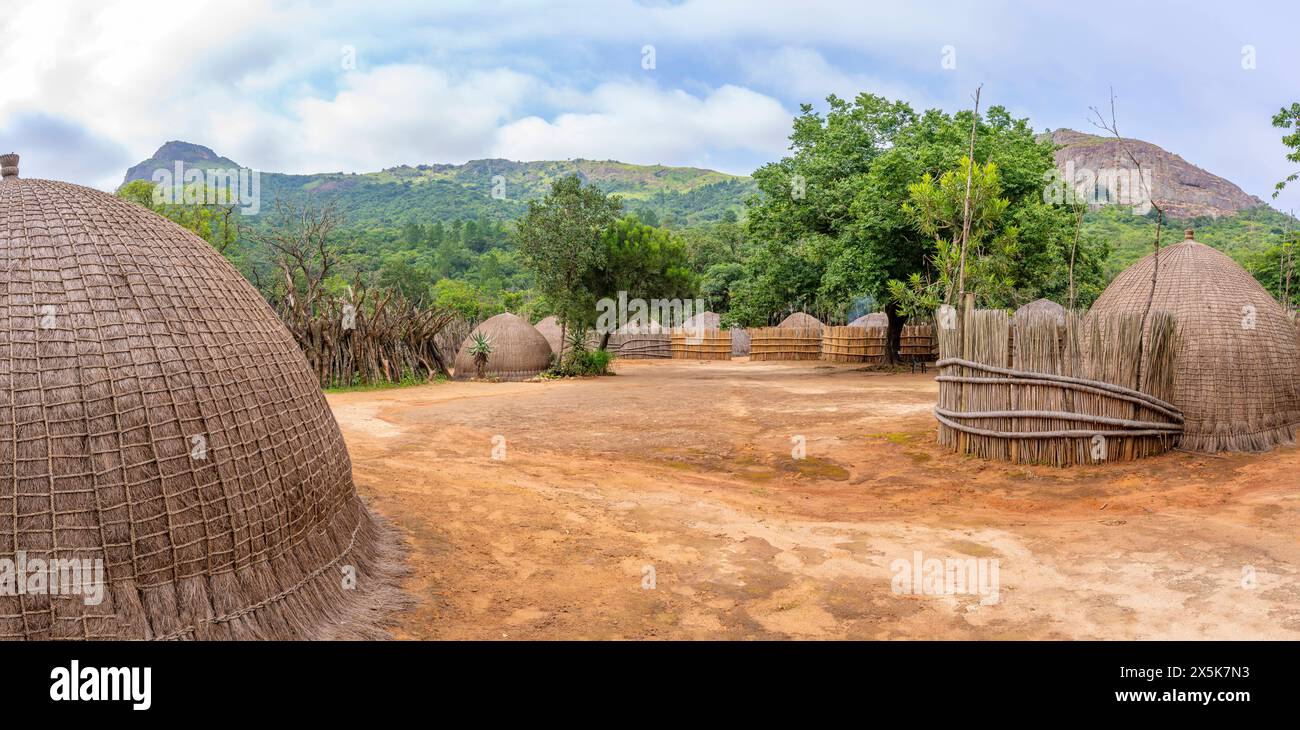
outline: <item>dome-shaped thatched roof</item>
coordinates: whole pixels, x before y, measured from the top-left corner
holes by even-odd
[[[563,338],[563,331],[557,317],[551,315],[538,322],[535,326],[538,332],[542,334],[550,346],[553,353],[560,353],[564,345]]]
[[[700,328],[704,330],[719,330],[721,321],[720,315],[710,311],[705,311],[694,315],[686,319],[683,323],[682,328],[687,329]]]
[[[803,312],[795,312],[784,319],[778,326],[784,328],[813,328],[820,329],[824,326],[822,322],[816,318]]]
[[[0,365],[6,384],[0,393],[0,474],[9,485],[0,500],[0,559],[103,561],[104,601],[88,606],[83,593],[0,595],[0,638],[216,638],[307,639],[374,636],[380,608],[391,599],[395,538],[377,524],[355,494],[348,451],[314,376],[292,337],[257,291],[206,242],[165,218],[106,193],[72,184],[16,177],[17,160],[5,155],[0,191]],[[339,579],[339,564],[356,567],[356,589],[347,591]]]
[[[473,379],[476,374],[473,358],[468,351],[476,333],[485,334],[493,350],[484,369],[485,377],[508,381],[529,380],[549,368],[552,354],[551,346],[540,332],[521,318],[509,313],[502,313],[489,318],[473,330],[462,345],[455,359],[454,376],[457,380]]]
[[[1152,310],[1167,310],[1177,318],[1178,336],[1174,404],[1184,412],[1187,424],[1179,445],[1190,450],[1213,452],[1224,450],[1261,450],[1292,441],[1294,426],[1300,419],[1300,397],[1297,390],[1297,346],[1295,329],[1280,306],[1252,276],[1222,252],[1192,240],[1190,230],[1186,241],[1161,250]],[[1099,297],[1089,312],[1089,318],[1120,312],[1142,312],[1150,295],[1154,253],[1122,272]]]
[[[875,312],[860,317],[849,323],[849,326],[863,327],[865,328],[888,327],[888,316],[882,312]]]
[[[1034,313],[1040,313],[1054,315],[1058,317],[1058,323],[1064,324],[1067,311],[1065,307],[1047,298],[1040,298],[1024,305],[1017,309],[1014,314],[1015,317],[1027,316]]]

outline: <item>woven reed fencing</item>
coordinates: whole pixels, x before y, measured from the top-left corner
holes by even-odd
[[[1139,312],[1093,319],[1085,328],[1078,314],[1069,314],[1062,325],[1054,314],[1033,313],[1016,319],[1012,346],[1012,319],[1002,310],[968,311],[960,328],[939,328],[939,396],[935,414],[939,424],[939,442],[957,452],[1019,463],[1035,463],[1062,466],[1141,458],[1165,452],[1174,446],[1184,424],[1182,413],[1168,402],[1173,395],[1177,330],[1174,318],[1164,311],[1150,314],[1148,355],[1139,384],[1138,364],[1142,346],[1142,318]]]
[[[833,362],[878,364],[886,361],[887,347],[887,329],[880,327],[844,326],[830,326],[823,329],[821,358]]]
[[[630,359],[668,359],[672,357],[671,338],[670,334],[666,332],[660,333],[630,334],[612,334],[607,349],[621,358]]]
[[[726,330],[705,330],[691,333],[680,331],[671,332],[671,358],[676,359],[703,360],[730,360],[732,355],[732,347],[731,332]]]
[[[766,327],[750,329],[750,361],[803,360],[817,360],[821,358],[822,334],[824,328],[804,327]]]
[[[937,359],[937,343],[934,337],[932,324],[928,323],[903,325],[900,335],[899,344],[899,361],[906,363],[924,363]]]

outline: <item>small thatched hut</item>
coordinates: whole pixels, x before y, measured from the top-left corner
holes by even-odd
[[[396,537],[373,518],[355,492],[347,448],[311,368],[289,332],[258,292],[204,240],[161,216],[100,191],[66,183],[19,178],[17,155],[0,156],[0,325],[0,480],[9,483],[0,498],[0,560],[78,561],[76,566],[102,564],[102,580],[88,571],[58,590],[26,595],[0,592],[0,639],[306,639],[375,636],[395,597],[393,567],[401,558]],[[352,566],[355,583],[341,582],[340,567]],[[103,602],[86,601],[94,589],[103,589]]]
[[[778,326],[782,328],[820,329],[824,326],[822,322],[815,317],[803,312],[795,312],[784,319]]]
[[[882,312],[875,312],[860,317],[849,323],[849,326],[868,328],[881,327],[888,328],[889,324],[887,315]]]
[[[1056,316],[1059,325],[1064,325],[1067,311],[1065,307],[1047,298],[1040,298],[1024,305],[1017,309],[1014,314],[1014,319],[1021,319],[1034,313],[1041,313]]]
[[[704,330],[719,330],[721,321],[720,315],[710,311],[706,311],[694,315],[686,319],[682,325],[683,329],[690,330],[697,328]]]
[[[1191,229],[1183,242],[1160,250],[1157,282],[1152,296],[1152,275],[1155,264],[1154,252],[1121,273],[1095,302],[1087,317],[1091,318],[1119,312],[1143,312],[1150,297],[1152,311],[1165,310],[1176,316],[1178,333],[1173,404],[1184,412],[1186,423],[1179,445],[1188,450],[1211,452],[1228,450],[1255,451],[1294,441],[1294,427],[1300,420],[1300,399],[1296,379],[1298,353],[1295,330],[1283,309],[1249,273],[1222,252],[1193,240]]]
[[[545,337],[525,320],[511,313],[503,313],[494,316],[477,326],[466,339],[455,359],[454,376],[455,380],[468,380],[476,377],[476,368],[469,350],[476,334],[485,334],[493,350],[484,368],[484,375],[489,378],[510,381],[529,380],[549,368],[553,351]]]

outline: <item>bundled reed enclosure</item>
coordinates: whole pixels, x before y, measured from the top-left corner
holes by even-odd
[[[878,364],[885,362],[887,351],[887,329],[882,327],[849,326],[828,326],[823,330],[821,356],[823,360],[833,362]]]
[[[671,341],[670,350],[672,359],[709,360],[730,360],[732,353],[731,331],[709,329],[694,332],[682,329],[676,329],[670,335]]]
[[[1094,318],[1084,327],[1078,314],[1066,314],[1062,324],[1054,312],[1030,312],[1017,317],[1017,336],[1011,345],[1011,319],[1004,310],[968,311],[960,327],[940,328],[939,395],[935,414],[939,424],[939,442],[956,451],[992,459],[1060,466],[1135,459],[1165,452],[1173,447],[1184,426],[1182,413],[1168,402],[1174,389],[1177,330],[1174,318],[1163,310],[1149,315],[1149,357],[1139,377],[1142,348],[1142,317],[1140,313]]]
[[[751,344],[749,332],[743,328],[734,326],[730,328],[732,347],[732,357],[748,356],[750,353]]]
[[[395,583],[402,557],[399,539],[373,518],[355,492],[348,451],[314,373],[285,325],[262,297],[207,241],[155,213],[97,190],[65,183],[17,178],[17,156],[0,161],[0,352],[0,479],[9,485],[0,495],[0,561],[77,567],[36,592],[0,591],[0,639],[309,639],[378,637],[390,609],[403,603]],[[340,566],[352,566],[355,584],[340,581]]]
[[[933,327],[930,323],[904,325],[900,334],[898,355],[900,362],[912,365],[914,369],[919,365],[924,373],[927,363],[937,359],[938,350]]]
[[[823,327],[767,327],[750,329],[750,361],[801,360],[817,360],[821,358],[822,335]]]

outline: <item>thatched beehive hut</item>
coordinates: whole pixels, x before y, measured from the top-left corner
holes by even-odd
[[[1179,445],[1188,450],[1211,452],[1228,450],[1255,451],[1294,441],[1294,426],[1300,419],[1300,398],[1296,380],[1297,346],[1295,329],[1281,307],[1249,273],[1220,251],[1194,241],[1190,229],[1184,242],[1160,250],[1157,282],[1152,295],[1152,275],[1155,264],[1154,252],[1121,273],[1094,303],[1088,318],[1123,312],[1143,312],[1150,297],[1152,311],[1166,310],[1177,318],[1178,333],[1173,404],[1184,412],[1186,423]]]
[[[534,326],[538,332],[542,334],[550,346],[553,353],[560,354],[564,346],[563,338],[564,332],[556,316],[552,315],[541,320]]]
[[[682,324],[682,328],[688,330],[698,328],[704,330],[719,330],[721,322],[720,315],[710,311],[706,311],[694,315],[686,319]]]
[[[888,328],[889,324],[887,315],[881,311],[864,315],[850,322],[848,326],[868,328],[872,328],[879,327]]]
[[[778,326],[782,328],[820,329],[824,326],[822,322],[815,317],[803,312],[794,312],[785,318]]]
[[[1067,311],[1065,307],[1047,298],[1040,298],[1024,305],[1017,309],[1014,314],[1014,319],[1021,319],[1034,313],[1043,313],[1057,317],[1058,324],[1064,325]]]
[[[17,155],[0,156],[0,373],[0,480],[10,485],[0,496],[0,560],[76,561],[88,569],[56,593],[0,596],[0,639],[299,639],[373,636],[395,598],[391,566],[401,561],[395,538],[371,516],[355,492],[348,451],[314,376],[288,330],[254,288],[204,240],[159,215],[100,191],[65,183],[17,177]],[[86,599],[92,584],[104,587],[103,601],[92,606]],[[340,581],[341,565],[354,569],[354,590]],[[88,567],[102,565],[102,582]]]
[[[476,368],[469,350],[476,334],[485,334],[493,350],[484,368],[484,375],[489,378],[508,381],[528,380],[543,372],[550,366],[552,350],[545,337],[525,320],[511,313],[501,313],[486,320],[475,328],[466,339],[456,357],[454,368],[454,380],[472,380],[476,375]]]

